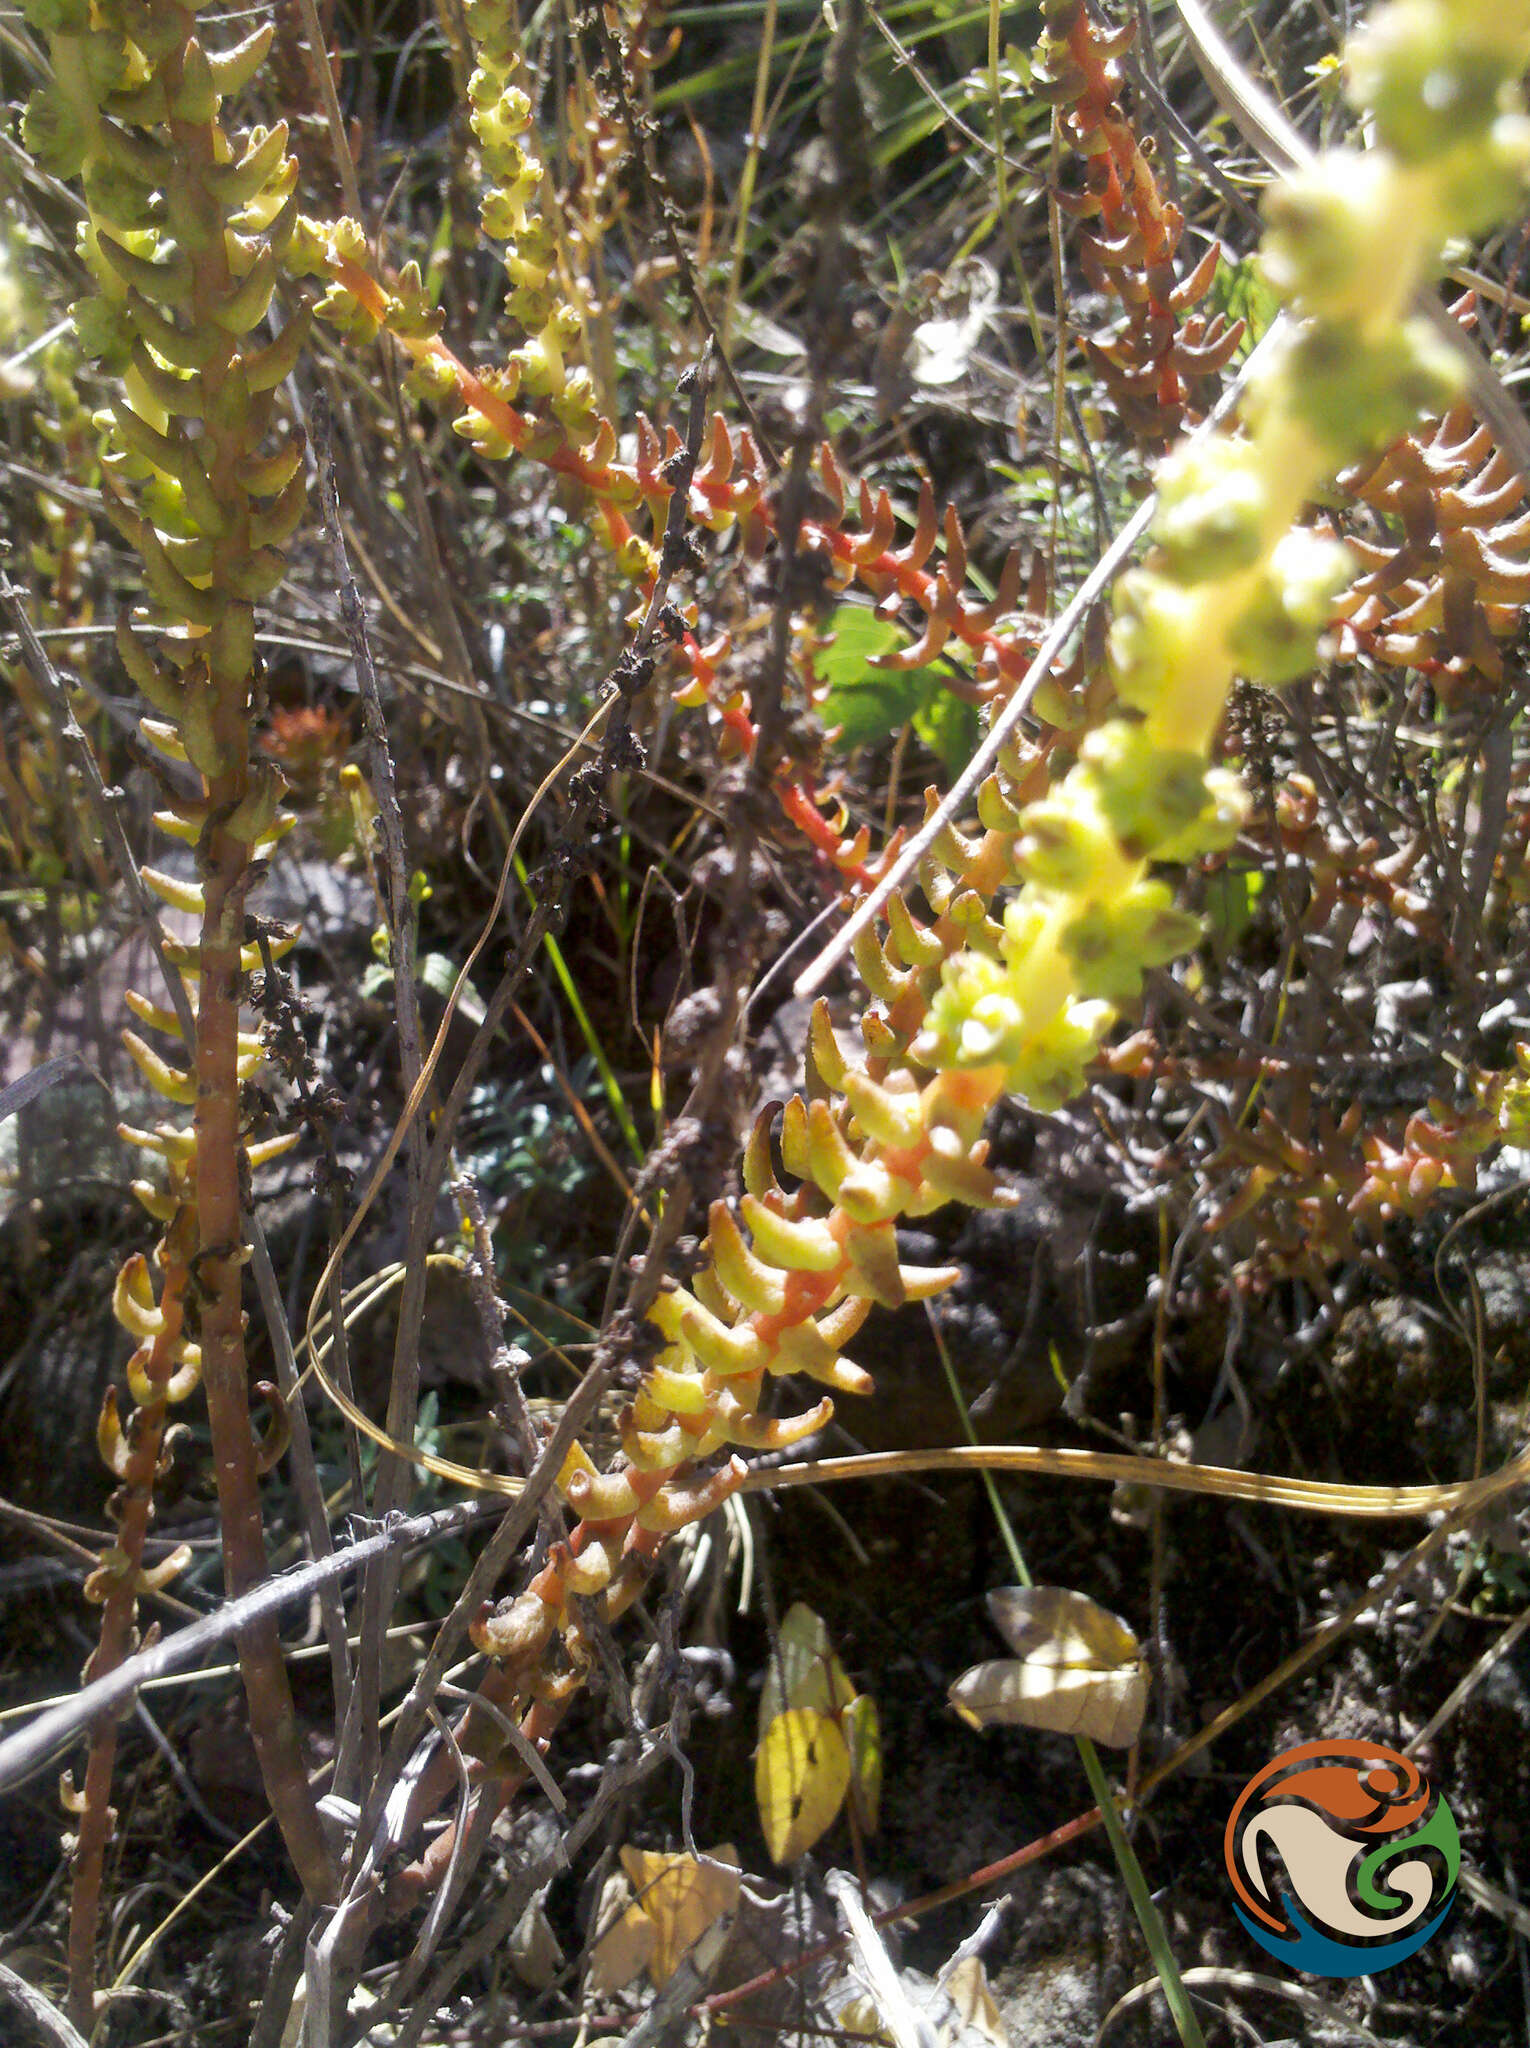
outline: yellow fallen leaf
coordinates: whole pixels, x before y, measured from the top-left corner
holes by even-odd
[[[1029,1661],[1052,1662],[1065,1667],[1111,1669],[1140,1658],[1138,1641],[1124,1622],[1087,1596],[1063,1587],[1001,1587],[990,1592],[986,1601],[993,1621],[1017,1657]]]
[[[860,1995],[848,2002],[835,2013],[834,2018],[839,2029],[848,2036],[887,2048],[893,2048],[893,2044],[882,2017],[873,2001],[865,1995]]]
[[[950,1688],[950,1702],[973,1727],[1012,1723],[1087,1737],[1111,1747],[1129,1747],[1137,1738],[1146,1709],[1149,1680],[1136,1638],[1123,1622],[1086,1596],[1061,1588],[1006,1588],[989,1595],[989,1606],[998,1627],[1018,1653],[1016,1659],[984,1663],[963,1673]]]
[[[736,1907],[739,1889],[738,1858],[732,1844],[724,1844],[710,1852],[710,1861],[704,1864],[687,1855],[672,1855],[623,1847],[619,1857],[635,1895],[635,1908],[649,1920],[655,1933],[652,1948],[645,1965],[656,1988],[664,1986],[685,1954],[715,1922]]]
[[[942,2037],[958,2038],[964,2029],[976,2030],[997,2048],[1009,2048],[1009,2036],[989,1986],[981,1959],[973,1954],[962,1958],[941,1978],[940,1983],[953,2005],[956,2026],[942,2029]]]
[[[639,1905],[629,1903],[620,1911],[622,1900],[631,1896],[622,1874],[614,1872],[603,1887],[595,1924],[604,1929],[593,1948],[586,1971],[587,1994],[597,1997],[610,1995],[635,1981],[650,1964],[656,1941],[656,1926]]]
[[[851,1764],[846,1741],[834,1721],[810,1709],[795,1708],[779,1714],[770,1724],[756,1753],[755,1789],[765,1840],[772,1859],[780,1865],[794,1861],[816,1842],[836,1817],[850,1784]]]

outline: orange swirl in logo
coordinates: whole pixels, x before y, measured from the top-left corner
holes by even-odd
[[[1288,1932],[1280,1919],[1248,1886],[1236,1852],[1243,1819],[1252,1806],[1285,1803],[1301,1804],[1328,1816],[1352,1837],[1383,1836],[1408,1830],[1428,1812],[1433,1795],[1425,1776],[1410,1758],[1371,1742],[1321,1739],[1281,1752],[1245,1786],[1231,1812],[1224,1835],[1224,1862],[1236,1895],[1248,1913],[1277,1935]]]

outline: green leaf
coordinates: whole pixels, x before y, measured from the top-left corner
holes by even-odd
[[[933,679],[924,707],[912,718],[916,735],[939,760],[949,777],[959,773],[976,750],[981,734],[977,709],[949,689],[936,671],[927,670],[915,672]]]
[[[431,951],[419,961],[418,977],[421,984],[444,1001],[449,999],[457,979],[458,969],[450,957]],[[458,1002],[458,1014],[469,1024],[475,1027],[481,1024],[486,1013],[483,1001],[470,979],[464,982]]]
[[[872,664],[908,644],[906,633],[894,622],[881,619],[869,607],[848,604],[838,607],[828,623],[833,642],[815,656],[816,671],[829,688],[820,710],[826,727],[840,729],[834,745],[840,753],[884,741],[912,722],[916,733],[949,772],[961,768],[976,746],[979,728],[976,710],[951,693],[940,670],[927,667],[909,671],[877,668]]]
[[[907,643],[896,623],[880,619],[866,606],[841,605],[828,622],[833,641],[815,656],[815,668],[830,690],[820,709],[826,728],[840,727],[836,748],[845,752],[880,741],[899,731],[925,704],[926,671],[879,670],[871,664]]]
[[[781,1623],[778,1640],[767,1665],[760,1704],[759,1731],[762,1739],[775,1719],[790,1708],[807,1708],[824,1714],[832,1711],[836,1702],[831,1700],[830,1666],[831,1650],[827,1628],[819,1616],[799,1601],[791,1606]]]
[[[1236,264],[1222,263],[1213,278],[1210,297],[1212,305],[1230,321],[1244,319],[1247,329],[1239,353],[1243,357],[1260,341],[1280,310],[1279,298],[1267,282],[1255,258],[1247,257]]]
[[[851,1767],[849,1794],[857,1824],[865,1834],[875,1833],[878,1824],[883,1772],[883,1753],[877,1708],[871,1696],[863,1694],[855,1697],[840,1715],[839,1724],[846,1741]]]
[[[1224,961],[1230,956],[1254,919],[1264,887],[1264,874],[1254,870],[1236,870],[1224,867],[1206,876],[1206,901],[1208,934],[1218,959]]]

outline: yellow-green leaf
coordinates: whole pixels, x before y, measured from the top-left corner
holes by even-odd
[[[803,1603],[794,1603],[783,1619],[767,1666],[760,1707],[759,1732],[762,1740],[774,1720],[787,1709],[806,1709],[826,1715],[849,1703],[855,1692],[831,1651],[828,1631],[821,1618]]]
[[[855,1821],[864,1834],[874,1833],[878,1825],[883,1772],[883,1756],[878,1712],[874,1700],[868,1695],[857,1695],[839,1716],[839,1726],[845,1738],[850,1762],[849,1796],[854,1810]]]
[[[838,1813],[850,1783],[851,1765],[846,1741],[834,1721],[810,1709],[791,1708],[775,1717],[756,1752],[756,1795],[766,1844],[773,1861],[783,1865],[796,1860],[821,1837]]]

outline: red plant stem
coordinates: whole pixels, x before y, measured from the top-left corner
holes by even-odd
[[[197,1209],[200,1249],[197,1275],[203,1366],[217,1490],[227,1593],[235,1598],[264,1582],[268,1573],[253,1431],[250,1420],[241,1299],[242,1229],[239,1182],[238,1000],[249,847],[212,823],[205,837],[205,907],[202,925],[196,1051]],[[253,1740],[267,1796],[305,1890],[314,1900],[331,1896],[335,1871],[301,1757],[296,1716],[274,1615],[252,1623],[237,1639]],[[242,764],[236,776],[214,778],[208,792],[212,819],[238,800],[245,779]]]
[[[880,1927],[911,1919],[973,1894],[1089,1834],[1101,1823],[1102,1815],[1096,1806],[1000,1860],[919,1898],[885,1908],[872,1915],[871,1925]],[[747,1998],[847,1949],[849,1936],[841,1936],[822,1942],[742,1984],[708,1997],[690,2009],[692,2017],[703,2019],[727,2011]]]

